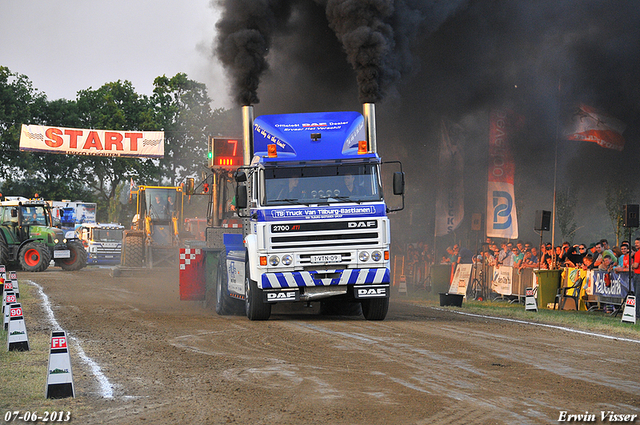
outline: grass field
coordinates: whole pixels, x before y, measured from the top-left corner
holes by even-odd
[[[411,292],[407,295],[396,295],[397,298],[434,307],[457,310],[476,314],[502,317],[545,324],[570,327],[579,330],[636,339],[640,340],[640,321],[635,324],[621,322],[621,314],[614,316],[598,311],[553,310],[541,309],[537,311],[525,311],[524,304],[518,303],[510,303],[506,301],[483,301],[465,300],[461,308],[453,307],[440,307],[438,294],[418,290]]]
[[[35,289],[28,285],[21,285],[19,301],[22,305],[29,343],[29,351],[8,351],[7,332],[1,326],[0,335],[0,397],[0,420],[7,420],[11,412],[19,412],[20,416],[27,412],[37,412],[38,416],[42,416],[46,410],[50,413],[55,411],[72,412],[71,417],[82,409],[82,403],[77,399],[70,398],[60,399],[46,399],[47,372],[51,330],[47,324],[37,322],[33,312],[40,311],[40,301],[35,294]]]

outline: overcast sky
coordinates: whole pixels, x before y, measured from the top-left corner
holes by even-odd
[[[209,0],[121,0],[99,1],[73,0],[0,0],[0,65],[8,67],[11,71],[28,76],[35,88],[45,93],[49,100],[64,98],[74,100],[78,90],[90,88],[97,89],[106,83],[121,80],[130,80],[139,94],[151,95],[155,77],[163,75],[170,77],[179,72],[185,72],[189,78],[206,84],[214,107],[231,107],[221,65],[211,57],[217,13],[209,4]]]

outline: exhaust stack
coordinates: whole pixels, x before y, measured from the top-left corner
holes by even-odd
[[[243,135],[243,157],[244,165],[246,166],[250,165],[253,155],[253,139],[252,137],[253,133],[253,129],[254,113],[252,105],[246,105],[242,107],[242,113]]]
[[[367,139],[369,144],[369,150],[374,153],[377,153],[376,123],[375,110],[375,103],[363,103],[363,115],[365,120],[366,134]]]

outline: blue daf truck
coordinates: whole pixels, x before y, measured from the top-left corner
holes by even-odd
[[[389,162],[394,195],[400,197],[403,206],[393,209],[388,208],[383,195],[381,168],[383,164],[376,151],[374,105],[365,103],[364,114],[349,112],[305,113],[261,116],[254,119],[252,106],[243,106],[244,138],[244,164],[235,171],[235,204],[238,216],[243,220],[242,233],[224,234],[224,247],[221,251],[216,284],[216,311],[220,314],[230,314],[243,310],[250,320],[267,320],[270,316],[272,306],[278,303],[320,301],[322,310],[345,315],[357,308],[369,320],[384,320],[388,311],[390,290],[390,223],[386,213],[404,208],[404,176],[400,162]]]

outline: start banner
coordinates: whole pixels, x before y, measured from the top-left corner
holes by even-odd
[[[164,156],[164,131],[120,131],[81,129],[43,126],[39,125],[28,125],[22,124],[20,140],[20,150],[51,153],[100,156],[160,158]]]

